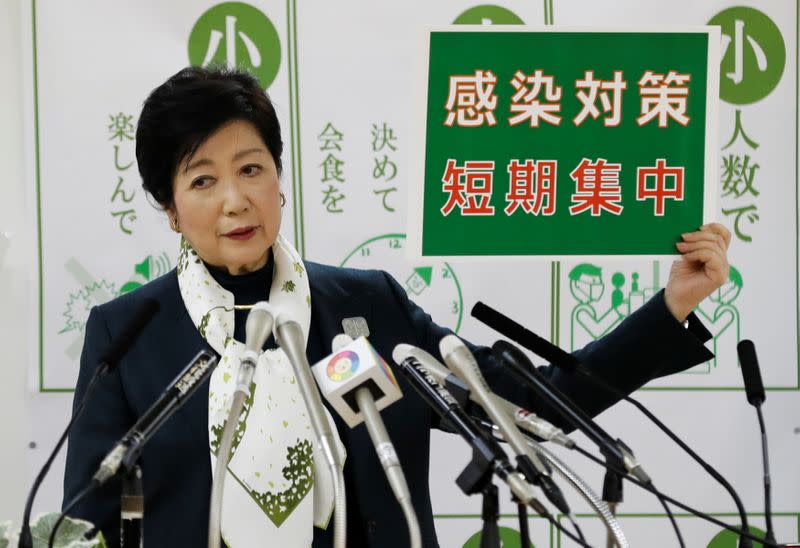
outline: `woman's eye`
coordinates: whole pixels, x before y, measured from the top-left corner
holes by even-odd
[[[262,171],[262,167],[257,164],[249,164],[242,167],[241,171],[242,171],[243,175],[248,176],[253,176],[258,174]]]
[[[197,188],[201,189],[210,186],[213,181],[213,179],[209,177],[198,177],[191,182],[191,188]]]

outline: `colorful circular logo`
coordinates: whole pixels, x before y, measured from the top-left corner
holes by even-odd
[[[242,2],[225,2],[212,7],[201,15],[191,31],[188,45],[189,61],[191,65],[205,67],[209,65],[243,69],[254,75],[266,90],[277,76],[281,58],[281,49],[279,36],[275,27],[268,17],[257,8]]]
[[[348,379],[353,376],[358,369],[359,365],[359,357],[355,352],[347,350],[339,353],[332,358],[328,364],[326,371],[329,378],[335,382],[341,382]]]

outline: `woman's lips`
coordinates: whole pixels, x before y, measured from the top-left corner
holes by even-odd
[[[255,234],[257,227],[244,227],[246,228],[237,229],[223,235],[235,240],[248,240]]]

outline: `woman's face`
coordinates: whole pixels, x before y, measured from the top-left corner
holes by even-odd
[[[167,210],[170,217],[176,221],[179,230],[206,263],[225,269],[232,274],[240,274],[258,269],[266,264],[270,248],[279,233],[281,214],[279,178],[274,160],[256,128],[249,122],[237,120],[224,125],[210,136],[197,150],[194,155],[179,165],[173,179],[173,207]]]

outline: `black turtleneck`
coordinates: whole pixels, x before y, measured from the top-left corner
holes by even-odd
[[[234,275],[222,268],[206,265],[212,277],[225,289],[231,292],[234,296],[234,304],[239,305],[251,305],[261,301],[268,300],[272,282],[274,265],[273,256],[270,249],[269,257],[265,265],[258,270],[239,275]],[[234,340],[244,343],[246,338],[245,331],[246,320],[249,310],[237,310],[235,312]],[[264,348],[274,348],[274,339],[271,335]]]

